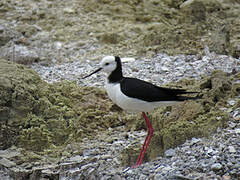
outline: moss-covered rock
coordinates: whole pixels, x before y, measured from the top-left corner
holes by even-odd
[[[74,82],[64,82],[52,84],[49,84],[41,80],[37,73],[23,66],[4,60],[0,60],[0,126],[1,130],[0,137],[0,148],[3,149],[7,148],[12,145],[16,145],[30,150],[41,151],[47,148],[63,145],[67,142],[76,141],[81,141],[82,137],[94,136],[94,130],[98,129],[103,130],[110,127],[118,126],[124,124],[126,119],[119,120],[119,113],[122,114],[121,110],[116,109],[115,112],[109,113],[109,111],[112,107],[112,103],[108,99],[105,92],[101,89],[89,87],[80,87]]]

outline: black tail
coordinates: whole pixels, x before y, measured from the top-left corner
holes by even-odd
[[[201,93],[199,92],[191,91],[187,91],[184,89],[171,89],[172,93],[176,96],[179,101],[192,100],[202,99],[200,98],[203,97],[198,95],[193,97],[185,96],[178,96],[181,95],[188,94],[192,94]]]
[[[172,92],[177,95],[184,94],[190,94],[199,93],[201,92],[196,92],[192,91],[192,92],[187,91],[184,89],[171,89]]]
[[[191,100],[195,100],[203,98],[201,97],[203,96],[198,95],[193,97],[183,96],[177,96],[177,99],[180,101]],[[198,93],[196,92],[188,92],[191,93]]]

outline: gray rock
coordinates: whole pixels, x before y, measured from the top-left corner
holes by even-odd
[[[83,157],[79,155],[75,155],[77,156],[74,156],[68,159],[67,162],[69,161],[70,163],[72,161],[79,162],[83,160]]]
[[[165,156],[167,157],[171,157],[175,155],[176,153],[175,149],[169,149],[165,151]]]
[[[154,177],[154,180],[159,180],[163,178],[164,177],[160,174],[156,174]]]
[[[220,163],[214,163],[211,167],[212,170],[215,171],[222,169],[222,164]]]
[[[186,176],[180,175],[176,175],[172,176],[172,180],[173,179],[176,180],[174,179],[181,180],[193,180],[193,178],[190,178]]]
[[[142,174],[141,174],[139,178],[139,180],[146,180],[147,178],[147,176]]]
[[[192,145],[196,144],[202,140],[199,138],[192,138],[191,141],[190,145],[191,144]]]
[[[168,172],[173,170],[174,169],[170,166],[167,166],[163,168],[162,171],[164,173],[168,173]]]
[[[232,106],[237,102],[234,100],[230,100],[226,102],[231,106]]]
[[[236,148],[235,150],[234,146],[229,146],[228,148],[230,153],[236,153]]]
[[[0,165],[8,168],[16,166],[16,163],[5,158],[1,158],[3,159],[0,159]]]
[[[5,158],[12,158],[20,155],[21,154],[17,151],[13,150],[8,149],[10,150],[0,150],[0,157]]]
[[[3,180],[15,180],[11,177],[10,177],[8,173],[3,170],[0,169],[0,179]]]
[[[240,134],[240,128],[236,129],[235,128],[235,133]]]

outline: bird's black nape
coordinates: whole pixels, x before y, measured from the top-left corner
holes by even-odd
[[[120,57],[119,56],[115,56],[115,60],[117,64],[117,69],[119,67],[122,71],[122,66]]]
[[[116,65],[116,69],[112,71],[112,72],[109,76],[109,78],[108,76],[109,83],[116,83],[120,81],[123,77],[122,72],[122,66],[120,57],[116,56],[115,57]]]

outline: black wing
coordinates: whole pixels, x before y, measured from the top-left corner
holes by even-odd
[[[121,91],[127,96],[134,98],[135,98],[150,102],[159,101],[181,101],[194,98],[190,97],[179,96],[177,95],[192,93],[196,93],[194,92],[186,92],[186,90],[182,89],[174,89],[159,87],[148,82],[133,78],[123,78],[120,82]]]

